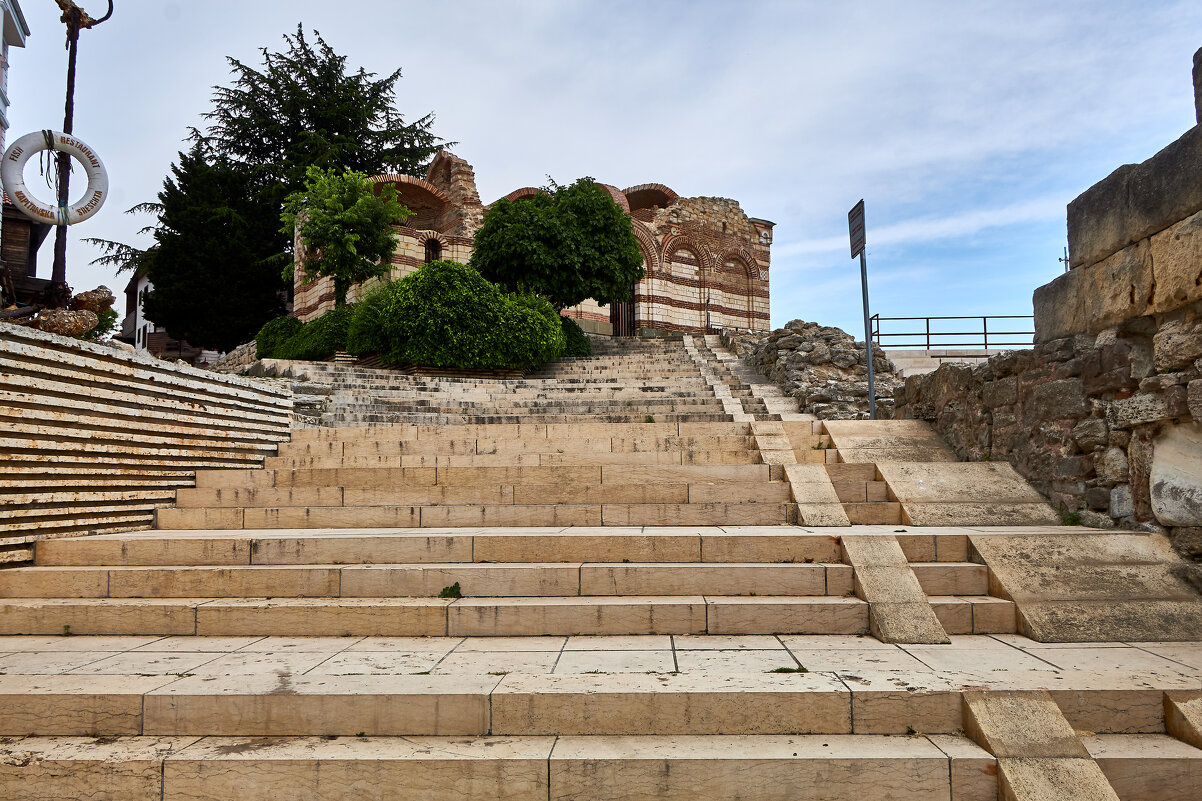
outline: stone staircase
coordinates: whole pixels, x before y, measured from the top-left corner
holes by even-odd
[[[293,387],[303,424],[333,427],[374,426],[401,423],[438,425],[687,422],[729,422],[733,419],[679,339],[599,342],[593,357],[558,360],[521,378],[467,378],[432,375],[408,375],[394,370],[363,368],[333,363],[293,363],[268,360],[255,367],[257,373],[294,379]]]
[[[1195,798],[1202,773],[1202,644],[1096,642],[1090,648],[1048,647],[1027,638],[1080,609],[1038,593],[1055,582],[1056,547],[1028,556],[1058,528],[988,528],[988,522],[1042,522],[1046,506],[1002,466],[956,464],[928,428],[907,423],[815,422],[742,372],[713,337],[615,343],[517,380],[432,378],[332,365],[294,365],[291,378],[314,398],[308,419],[261,469],[204,469],[148,531],[40,541],[34,566],[0,569],[0,799],[133,801],[470,799],[796,801]],[[1127,547],[1144,552],[1149,585],[1168,575],[1167,555],[1132,534]],[[1090,538],[1115,535],[1075,529],[1071,549],[1090,553]],[[1180,589],[1174,592],[1177,621],[1197,611]],[[1032,559],[1048,571],[1030,582]]]

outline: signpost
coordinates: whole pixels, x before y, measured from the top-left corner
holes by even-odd
[[[867,358],[869,409],[871,419],[876,419],[876,409],[874,364],[871,333],[865,249],[866,245],[865,206],[862,198],[848,214],[851,251],[851,258],[859,257],[861,271],[866,354]]]

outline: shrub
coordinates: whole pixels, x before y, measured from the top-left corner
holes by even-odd
[[[567,317],[561,317],[560,321],[565,339],[565,344],[563,356],[568,357],[587,357],[592,355],[592,349],[590,340],[575,320]]]
[[[515,294],[509,298],[515,308],[513,331],[511,336],[514,341],[527,343],[530,349],[532,365],[543,364],[553,360],[563,354],[565,347],[565,336],[560,323],[561,317],[558,312],[548,300],[537,295],[525,294]]]
[[[359,355],[383,353],[387,348],[384,332],[386,328],[391,299],[388,282],[376,286],[366,292],[355,306],[347,334],[346,349],[350,354]]]
[[[563,352],[563,335],[554,310],[546,301],[528,296],[508,297],[471,267],[452,261],[431,262],[413,273],[381,288],[358,306],[352,327],[354,348],[374,346],[387,363],[472,369],[521,368],[549,361]]]
[[[269,358],[279,358],[278,353],[281,345],[300,330],[303,324],[298,318],[283,315],[265,323],[255,336],[256,348],[256,357],[260,359]]]
[[[290,337],[279,346],[277,358],[313,361],[328,359],[337,352],[345,349],[348,329],[354,309],[353,305],[336,308],[305,324]]]

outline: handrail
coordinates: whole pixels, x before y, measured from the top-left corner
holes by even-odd
[[[1029,315],[934,316],[924,317],[882,317],[878,313],[870,318],[870,335],[875,345],[885,349],[980,348],[985,350],[1001,347],[1030,347],[1033,343],[1033,316]],[[964,331],[931,331],[931,321],[980,321],[980,330]],[[990,320],[1031,320],[1031,330],[990,330]],[[882,332],[882,323],[907,322],[923,321],[923,330],[916,330],[896,332]],[[885,342],[885,338],[918,338],[918,341],[896,342]],[[969,337],[969,341],[941,341],[948,337]],[[1026,337],[1022,339],[1011,340],[1006,337]]]

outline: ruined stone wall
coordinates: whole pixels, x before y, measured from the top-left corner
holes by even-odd
[[[909,377],[897,398],[897,416],[929,420],[962,457],[971,460],[1007,459],[1057,506],[1092,523],[1169,530],[1179,543],[1190,541],[1202,556],[1202,124],[1146,162],[1122,167],[1069,205],[1068,222],[1071,271],[1034,292],[1036,347],[997,356],[975,367],[945,365],[929,375]]]

